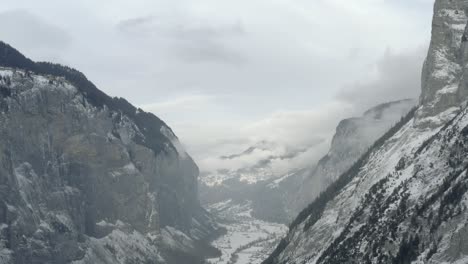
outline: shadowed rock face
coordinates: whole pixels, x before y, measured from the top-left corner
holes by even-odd
[[[135,108],[122,99],[111,98],[102,93],[85,79],[73,79],[77,72],[57,65],[48,65],[75,75],[48,75],[36,64],[25,64],[28,60],[20,57],[20,65],[15,65],[3,57],[0,64],[0,86],[2,92],[0,96],[0,263],[85,263],[176,263],[185,257],[199,263],[210,248],[195,242],[207,239],[217,227],[199,204],[197,192],[198,169],[190,157],[183,149],[169,127],[156,117]],[[2,43],[2,55],[9,53],[18,56],[17,51]],[[12,68],[7,66],[21,66],[25,69]]]

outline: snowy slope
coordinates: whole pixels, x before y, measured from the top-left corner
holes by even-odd
[[[431,45],[423,72],[423,85],[420,106],[386,134],[346,172],[300,214],[292,224],[288,234],[264,263],[467,263],[468,249],[467,233],[468,223],[468,176],[468,111],[466,107],[466,86],[464,69],[467,64],[465,49],[468,1],[437,0],[435,4],[433,30]]]
[[[451,124],[439,130],[430,128],[422,129],[415,126],[413,118],[369,156],[349,183],[332,199],[327,202],[325,208],[319,211],[319,215],[309,215],[294,227],[285,240],[287,245],[272,259],[272,263],[360,263],[369,260],[375,263],[398,263],[402,259],[419,260],[423,262],[439,263],[443,261],[451,262],[464,258],[468,253],[468,245],[463,239],[466,235],[468,224],[467,220],[468,182],[467,172],[468,128],[468,111],[464,110]]]
[[[224,173],[219,183],[208,186],[202,182],[213,183],[212,178],[201,179],[200,193],[202,198],[213,214],[220,216],[224,225],[227,229],[227,233],[217,239],[213,245],[220,249],[224,254],[220,257],[210,261],[214,263],[259,263],[272,251],[273,243],[287,231],[284,225],[278,223],[286,223],[290,221],[285,212],[296,213],[304,207],[299,207],[296,200],[290,203],[287,202],[299,197],[312,200],[310,196],[316,195],[338,175],[339,171],[345,171],[373,142],[406,113],[415,104],[414,100],[403,100],[379,105],[367,111],[362,117],[344,120],[338,125],[328,156],[320,161],[315,172],[315,181],[320,177],[324,182],[319,190],[317,182],[308,181],[312,171],[304,169],[289,172],[279,177],[273,177],[274,173],[268,173],[266,178],[256,182],[244,181],[242,175],[232,172],[228,178]],[[279,151],[272,150],[272,145],[265,142],[240,153],[223,157],[225,159],[239,159],[259,151],[271,153]],[[262,166],[253,167],[250,171],[253,179],[262,179],[261,168],[268,168],[269,163],[266,163]],[[273,234],[267,231],[268,227],[283,227]],[[317,191],[298,196],[298,190]],[[283,155],[290,157],[295,155]]]
[[[334,181],[365,153],[371,145],[391,127],[410,111],[412,107],[416,104],[415,100],[408,99],[398,101],[390,102],[378,105],[365,112],[363,116],[342,120],[337,127],[331,143],[330,149],[326,155],[320,160],[317,165],[297,179],[295,185],[287,191],[286,206],[288,210],[288,214],[292,219],[316,197],[321,192]]]

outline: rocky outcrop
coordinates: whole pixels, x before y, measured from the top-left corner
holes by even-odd
[[[201,262],[204,255],[215,251],[203,243],[215,231],[216,226],[198,202],[197,187],[198,168],[182,147],[169,127],[157,117],[134,107],[123,99],[109,97],[100,91],[80,73],[67,67],[46,63],[34,63],[9,46],[1,42],[0,49],[0,159],[0,263],[179,263],[184,259],[190,259],[194,263]]]
[[[454,115],[460,111],[461,104],[466,98],[468,90],[467,75],[466,67],[468,35],[466,29],[468,18],[466,13],[468,9],[468,1],[462,0],[439,0],[435,2],[432,32],[432,37],[427,57],[423,67],[422,80],[422,93],[420,99],[421,107],[418,111],[416,121],[418,125],[435,127],[444,123],[454,117]]]

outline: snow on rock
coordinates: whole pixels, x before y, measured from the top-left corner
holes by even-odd
[[[428,55],[424,64],[422,78],[422,83],[421,106],[417,116],[419,120],[429,116],[433,116],[452,107],[459,107],[461,102],[466,99],[467,94],[463,80],[466,78],[465,62],[466,37],[465,31],[468,19],[465,11],[468,7],[468,2],[461,0],[436,0],[433,21],[432,37]],[[424,126],[431,126],[435,127],[440,124],[431,124],[432,119],[425,119],[417,124]],[[446,122],[450,119],[443,119],[442,122]]]
[[[387,140],[385,144],[373,152],[359,172],[352,180],[334,199],[330,201],[318,220],[309,228],[306,227],[315,216],[311,215],[303,221],[290,232],[287,237],[288,245],[277,259],[275,263],[313,263],[320,262],[320,258],[335,240],[339,239],[349,222],[354,213],[363,205],[371,187],[390,175],[396,175],[390,179],[390,183],[386,190],[386,194],[391,194],[396,187],[401,185],[411,178],[414,172],[414,166],[407,166],[404,171],[395,172],[395,168],[398,164],[402,157],[413,157],[420,147],[425,142],[437,133],[438,129],[422,129],[414,126],[412,119],[393,136]],[[349,232],[355,232],[361,228],[357,226]],[[412,191],[422,187],[414,185]]]

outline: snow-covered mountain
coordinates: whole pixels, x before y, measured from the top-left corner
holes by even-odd
[[[68,67],[47,63],[37,63],[28,59],[7,44],[0,42],[0,263],[106,263],[201,263],[206,256],[215,256],[219,252],[206,243],[217,230],[217,226],[206,211],[200,206],[197,190],[198,168],[181,146],[177,138],[166,124],[155,116],[136,108],[121,98],[111,98],[99,90],[79,72]]]
[[[326,157],[321,160],[313,170],[314,163],[310,161],[310,168],[292,169],[286,172],[277,172],[271,164],[278,160],[289,162],[306,151],[299,148],[287,148],[268,142],[261,142],[239,153],[221,157],[221,159],[232,160],[260,158],[251,165],[234,170],[226,170],[204,175],[200,180],[200,192],[202,200],[212,213],[219,216],[218,220],[229,231],[224,235],[216,240],[214,244],[223,251],[223,256],[210,260],[214,263],[260,263],[273,249],[280,237],[284,235],[287,228],[284,224],[288,223],[302,208],[297,203],[298,198],[311,199],[319,193],[321,189],[311,184],[310,179],[313,175],[316,181],[323,178],[322,189],[330,183],[338,172],[338,168],[333,169],[333,161],[340,162],[343,171],[355,161],[373,142],[378,137],[394,124],[414,106],[415,100],[402,100],[377,106],[364,113],[362,117],[346,119],[341,122],[333,139],[331,148]],[[312,193],[298,195],[298,190],[306,190],[306,183]],[[314,172],[320,172],[323,174],[311,174]]]
[[[269,221],[287,223],[287,218],[281,204],[282,196],[278,195],[278,192],[272,190],[272,186],[302,170],[300,166],[297,170],[292,164],[299,159],[307,152],[308,148],[295,148],[273,143],[273,142],[262,141],[253,145],[242,152],[219,157],[218,160],[227,160],[227,165],[232,165],[233,169],[219,169],[215,171],[202,172],[200,177],[199,184],[200,199],[205,206],[209,207],[213,204],[224,202],[228,200],[242,204],[246,202],[251,202],[252,210],[253,214],[262,219]]]
[[[314,199],[318,195],[352,165],[370,146],[390,128],[394,125],[416,105],[416,100],[408,99],[381,104],[374,107],[365,112],[363,116],[342,120],[337,127],[331,143],[329,152],[310,170],[308,170],[296,180],[294,186],[285,192],[287,194],[285,204],[289,215],[292,219]]]
[[[356,161],[374,141],[393,125],[416,104],[415,100],[408,99],[382,104],[374,107],[365,112],[363,116],[342,120],[337,128],[327,155],[316,164],[311,160],[306,168],[303,161],[296,167],[291,165],[285,169],[274,165],[280,163],[293,164],[296,159],[308,151],[309,147],[288,147],[270,142],[262,141],[248,148],[243,152],[220,157],[220,159],[232,161],[242,165],[234,169],[226,169],[203,173],[200,179],[200,193],[202,202],[208,206],[215,203],[219,203],[230,199],[243,203],[247,201],[252,202],[253,214],[263,220],[287,223],[292,219],[327,186]],[[250,161],[242,164],[242,160]]]
[[[290,231],[264,263],[468,263],[468,244],[466,240],[468,232],[468,154],[468,146],[467,71],[468,37],[467,24],[468,0],[435,0],[432,38],[422,77],[422,92],[419,105],[375,143],[372,147],[303,211],[290,226]]]

